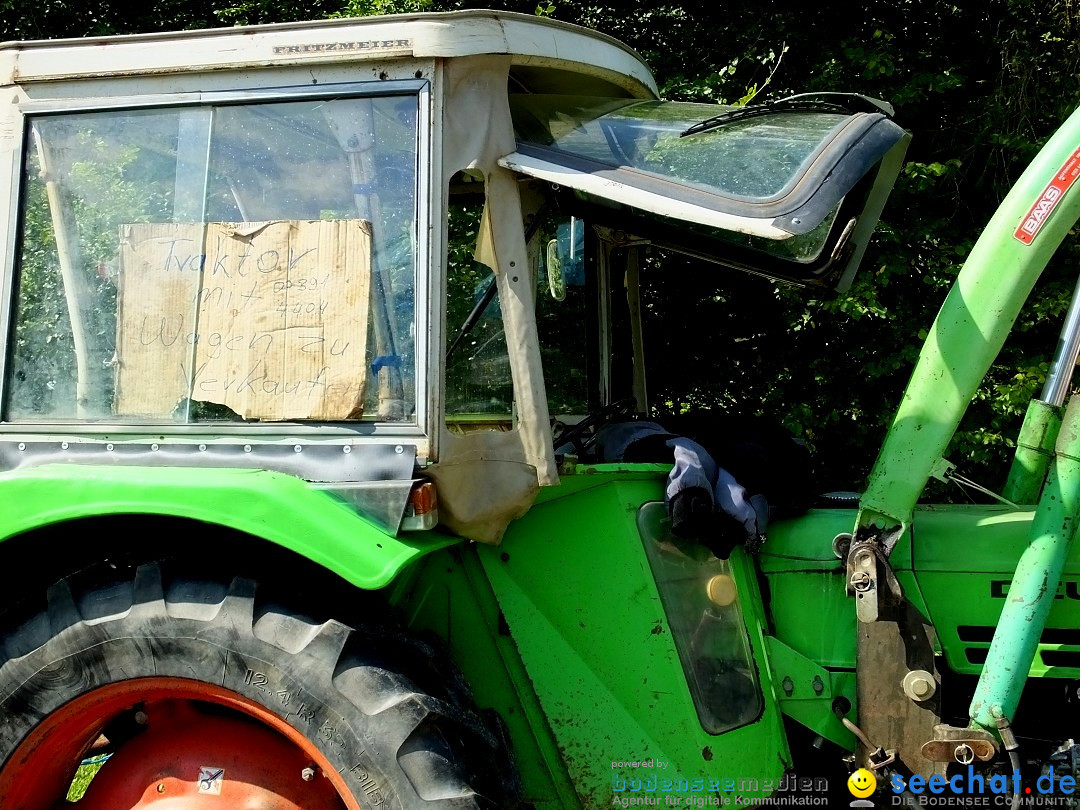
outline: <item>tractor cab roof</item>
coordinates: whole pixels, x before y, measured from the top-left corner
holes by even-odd
[[[458,11],[250,26],[206,30],[40,41],[0,43],[0,85],[67,79],[81,79],[251,67],[254,61],[262,67],[339,63],[345,60],[376,62],[406,57],[447,59],[490,54],[511,56],[511,84],[522,91],[542,94],[571,92],[614,97],[656,98],[658,87],[640,55],[614,38],[570,24],[518,13],[487,11]]]

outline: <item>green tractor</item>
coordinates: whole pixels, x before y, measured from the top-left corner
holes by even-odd
[[[1080,119],[1074,116],[1040,153],[985,231],[936,319],[864,494],[762,501],[770,475],[791,484],[802,457],[792,442],[731,433],[705,413],[699,433],[649,423],[650,290],[679,283],[645,256],[652,246],[712,261],[718,274],[748,273],[811,287],[842,289],[852,282],[910,140],[887,103],[853,94],[819,92],[741,108],[662,102],[646,65],[620,42],[571,25],[508,13],[458,12],[11,45],[0,47],[0,199],[4,200],[0,370],[0,805],[6,810],[157,810],[804,805],[1005,804],[1027,797],[1068,801],[1076,782],[1080,561],[1069,549],[1080,508],[1080,414],[1062,407],[1077,353],[1080,313],[1071,312],[1046,391],[1030,407],[1011,476],[994,505],[916,506],[928,479],[958,476],[941,455],[1043,266],[1080,215]],[[736,445],[765,453],[764,481],[750,487]],[[681,499],[683,474],[708,480],[695,502]],[[66,798],[74,776],[97,769],[85,792]],[[649,433],[643,443],[609,441],[621,431]]]

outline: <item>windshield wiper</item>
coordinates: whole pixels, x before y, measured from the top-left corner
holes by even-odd
[[[876,99],[852,93],[805,93],[774,101],[767,104],[731,109],[695,124],[680,133],[680,137],[684,137],[710,131],[740,120],[783,112],[818,112],[848,114],[860,112],[877,112],[892,118],[893,112],[891,105]]]

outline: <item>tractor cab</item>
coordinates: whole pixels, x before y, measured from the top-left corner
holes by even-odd
[[[889,105],[850,94],[812,94],[744,108],[636,99],[525,92],[511,84],[508,100],[515,148],[497,159],[498,169],[511,171],[518,187],[523,231],[548,413],[555,426],[554,447],[584,459],[582,440],[610,421],[650,412],[646,370],[647,342],[643,290],[648,286],[646,253],[654,247],[711,261],[719,274],[738,270],[788,283],[844,290],[850,285],[901,162],[909,137],[892,119]],[[510,429],[528,419],[515,395],[511,328],[501,308],[500,273],[516,285],[524,278],[518,265],[500,266],[475,229],[491,213],[480,193],[481,178],[463,173],[451,181],[447,278],[446,422],[453,435]]]
[[[247,467],[287,472],[344,494],[381,524],[397,531],[417,472],[435,480],[443,524],[465,537],[493,543],[543,486],[558,483],[549,420],[592,427],[608,418],[611,404],[632,397],[631,412],[648,412],[640,314],[641,249],[653,244],[784,281],[842,288],[850,283],[909,139],[884,103],[849,94],[809,94],[743,108],[659,101],[649,71],[626,46],[571,26],[512,14],[462,12],[218,31],[9,45],[2,50],[3,197],[12,201],[0,244],[6,263],[0,321],[11,342],[0,363],[2,470],[57,462]]]

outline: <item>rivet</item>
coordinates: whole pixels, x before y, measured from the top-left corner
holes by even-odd
[[[349,445],[345,445],[342,449],[343,453],[347,453],[345,454],[351,453],[352,449],[353,448]]]
[[[151,446],[151,450],[155,452],[159,450],[159,445],[156,443],[152,443]]]
[[[164,794],[166,789],[164,784],[160,782],[157,786],[157,792],[160,794]]]
[[[294,446],[294,452],[297,453],[301,453],[302,451],[302,446],[298,444]]]
[[[243,449],[245,453],[250,453],[252,449],[251,445],[247,444],[245,445],[244,445]]]
[[[395,448],[395,453],[397,454],[401,454],[405,451],[402,445],[397,445]]]
[[[24,451],[26,447],[25,443],[20,442],[18,445],[18,450],[20,451]]]
[[[61,443],[61,448],[62,450],[66,450],[69,448],[69,444],[66,440]]]
[[[206,451],[207,448],[206,444],[199,444],[198,447],[199,451]]]
[[[111,443],[107,443],[106,446],[106,450],[110,452],[114,450],[114,445]]]

